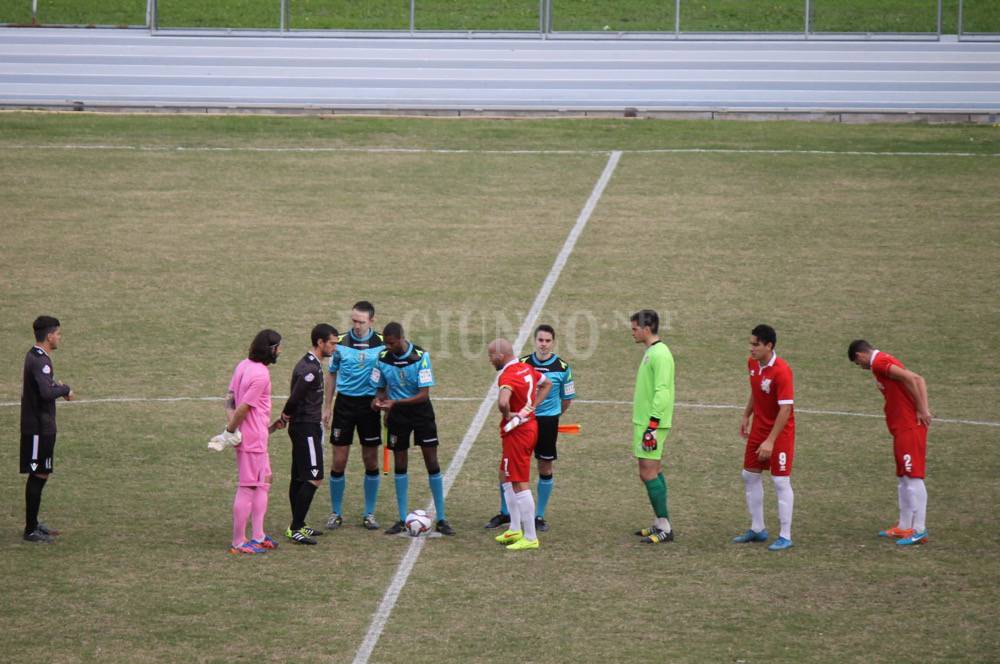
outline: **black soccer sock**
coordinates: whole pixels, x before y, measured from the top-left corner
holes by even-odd
[[[315,485],[307,481],[300,481],[297,494],[293,503],[293,519],[290,528],[293,532],[305,526],[305,520],[311,505],[314,496],[317,489]]]
[[[37,529],[42,490],[47,480],[38,476],[29,474],[26,484],[25,493],[26,512],[25,531],[26,535]]]
[[[294,514],[297,496],[299,491],[299,486],[302,481],[293,476],[289,484],[288,496],[291,509]]]

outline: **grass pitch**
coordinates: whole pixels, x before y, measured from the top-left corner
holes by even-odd
[[[289,370],[306,346],[309,326],[323,319],[344,328],[349,304],[363,297],[376,303],[379,324],[398,319],[435,357],[442,462],[449,462],[493,376],[481,349],[495,334],[514,334],[606,162],[608,149],[627,150],[541,316],[557,326],[559,349],[573,363],[581,398],[607,403],[576,403],[565,419],[583,424],[583,436],[563,438],[542,550],[516,558],[497,548],[480,525],[496,511],[496,415],[487,424],[449,495],[449,516],[460,535],[427,543],[371,658],[379,662],[493,661],[516,650],[528,662],[622,661],[651,657],[673,661],[897,661],[907,651],[932,661],[990,661],[996,653],[999,485],[995,427],[939,423],[930,431],[930,545],[906,552],[873,536],[895,516],[890,446],[881,419],[802,412],[810,410],[879,414],[880,398],[870,379],[846,361],[846,342],[863,335],[925,376],[939,418],[997,420],[1000,313],[994,304],[1000,254],[998,133],[991,127],[909,127],[626,121],[484,121],[151,117],[1,114],[0,205],[3,215],[0,403],[16,402],[31,318],[46,311],[64,320],[64,346],[55,356],[56,375],[73,385],[81,398],[218,396],[256,329],[272,325],[286,336],[285,354],[272,373],[276,394],[286,394]],[[0,550],[0,647],[13,662],[29,660],[37,647],[25,634],[42,634],[52,661],[352,660],[407,542],[360,529],[362,467],[355,448],[349,468],[345,528],[310,548],[284,547],[263,559],[233,560],[225,555],[235,474],[231,457],[206,452],[204,442],[222,423],[219,401],[62,404],[55,473],[43,497],[43,517],[66,532],[57,546],[42,549],[19,543],[24,481],[16,475],[17,407],[0,406],[4,445]],[[739,469],[738,410],[693,405],[739,406],[746,401],[746,335],[761,320],[774,324],[798,385],[795,549],[780,555],[727,542],[747,525]],[[651,517],[626,442],[631,384],[640,354],[627,333],[626,315],[645,305],[661,310],[678,369],[678,407],[665,458],[677,543],[646,549],[629,534]],[[276,477],[267,524],[273,534],[287,526],[288,438],[277,433],[270,443]],[[964,153],[973,157],[748,152],[786,149]],[[411,505],[428,501],[425,472],[412,462]],[[395,511],[392,482],[383,482],[377,516],[388,525]],[[361,147],[469,149],[460,153],[348,152]],[[637,153],[637,149],[736,149],[730,153]],[[313,523],[329,510],[325,485],[312,508]],[[777,528],[772,490],[766,489],[768,526]],[[331,151],[248,151],[283,146]],[[514,154],[524,148],[575,152]]]

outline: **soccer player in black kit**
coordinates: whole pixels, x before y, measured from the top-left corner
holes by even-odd
[[[312,351],[306,353],[294,367],[291,380],[290,395],[280,415],[280,426],[287,426],[292,445],[292,464],[289,494],[292,512],[292,522],[284,535],[295,544],[313,545],[317,543],[314,537],[323,533],[307,526],[305,520],[315,493],[324,475],[322,440],[322,413],[324,397],[324,371],[322,363],[332,355],[339,340],[339,332],[329,324],[320,323],[311,330]]]
[[[76,397],[70,387],[55,380],[50,354],[57,348],[61,340],[60,322],[52,316],[39,316],[33,323],[36,344],[28,351],[24,361],[21,407],[21,418],[20,473],[28,475],[25,489],[26,517],[23,539],[28,542],[51,543],[58,532],[39,522],[38,517],[42,491],[50,473],[54,471],[53,458],[56,436],[56,400],[61,397],[70,402]]]

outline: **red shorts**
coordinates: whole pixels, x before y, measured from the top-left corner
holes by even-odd
[[[524,424],[501,436],[502,446],[502,455],[500,467],[505,482],[530,482],[531,459],[537,442],[538,424],[533,418]]]
[[[760,461],[757,456],[758,449],[767,437],[750,436],[746,443],[743,467],[748,471],[769,471],[772,476],[790,476],[794,457],[794,436],[780,435],[775,442],[770,458],[766,461]]]
[[[926,451],[927,427],[921,426],[915,428],[894,433],[893,438],[893,449],[896,465],[896,477],[908,476],[912,478],[924,479],[926,469]]]
[[[238,473],[238,486],[260,486],[270,484],[272,472],[268,453],[241,452],[237,447],[236,454]]]

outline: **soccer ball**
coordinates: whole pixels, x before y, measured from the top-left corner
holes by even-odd
[[[406,529],[411,536],[417,537],[431,530],[432,521],[425,510],[416,510],[407,515],[405,522]]]

